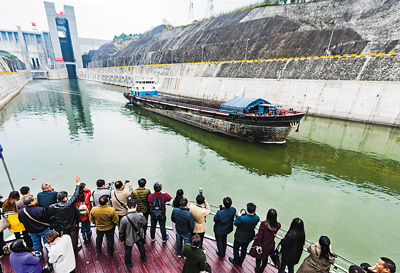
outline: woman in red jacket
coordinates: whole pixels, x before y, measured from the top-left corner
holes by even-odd
[[[91,193],[91,191],[87,188],[85,183],[80,183],[79,194],[76,203],[80,215],[81,225],[81,230],[82,236],[85,241],[89,239],[91,236],[92,232],[90,226],[89,215],[92,208],[92,205],[90,201]]]
[[[275,209],[270,209],[267,214],[266,220],[261,223],[260,227],[255,239],[252,247],[249,253],[252,257],[256,258],[256,263],[255,272],[263,272],[268,263],[268,259],[269,255],[273,252],[275,247],[275,243],[274,239],[278,230],[280,229],[281,225],[277,220],[277,213]]]

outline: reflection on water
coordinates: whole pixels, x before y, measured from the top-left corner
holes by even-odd
[[[53,116],[65,114],[68,121],[68,127],[71,139],[80,140],[79,135],[82,132],[89,137],[93,137],[93,129],[88,98],[85,92],[82,93],[79,86],[79,81],[75,80],[68,81],[56,81],[50,84],[50,88],[38,91],[36,88],[42,85],[44,81],[36,81],[32,83],[25,88],[23,96],[17,96],[12,103],[5,108],[1,113],[0,125],[9,119],[11,115],[16,115],[21,118],[25,119],[32,115],[38,115],[42,116],[53,115]]]
[[[225,194],[230,196],[238,210],[250,201],[257,204],[257,211],[262,219],[270,207],[275,207],[283,227],[287,228],[294,217],[300,217],[305,221],[307,237],[316,241],[322,233],[331,237],[336,251],[350,259],[373,262],[384,252],[391,257],[400,257],[400,251],[393,242],[400,239],[395,227],[400,226],[398,215],[399,197],[400,129],[307,116],[302,122],[299,133],[292,132],[285,145],[270,145],[241,141],[208,132],[126,104],[126,100],[121,93],[127,89],[93,82],[72,80],[53,81],[32,81],[0,114],[0,139],[15,188],[28,184],[35,195],[40,189],[41,183],[50,182],[58,190],[72,191],[75,184],[73,177],[78,174],[90,188],[94,188],[96,179],[103,178],[108,182],[118,180],[146,178],[149,182],[149,188],[156,181],[163,182],[165,190],[172,194],[179,188],[183,188],[187,197],[193,200],[201,186],[212,204],[218,205]],[[0,192],[3,196],[8,194],[8,184],[6,176],[0,167],[0,185],[7,185]],[[207,222],[207,234],[212,235],[213,220]]]
[[[399,162],[400,153],[393,153],[393,149],[389,151],[387,147],[400,147],[399,138],[391,135],[394,131],[398,133],[398,129],[381,126],[355,124],[355,128],[347,128],[348,122],[330,120],[323,118],[308,117],[302,126],[300,135],[293,132],[285,145],[272,145],[248,142],[229,138],[224,136],[208,132],[200,129],[150,112],[127,103],[125,107],[131,110],[137,123],[147,130],[157,127],[163,130],[172,130],[177,133],[201,144],[208,148],[213,150],[228,161],[245,168],[250,172],[268,177],[276,175],[290,175],[293,168],[300,168],[314,173],[327,181],[335,177],[354,183],[367,190],[379,188],[386,193],[396,196],[400,195],[400,189],[398,183],[400,181]],[[354,134],[357,134],[358,125],[364,128],[361,139],[357,138],[354,145]],[[376,139],[383,134],[388,134],[384,142],[376,143],[370,140]],[[322,136],[317,135],[317,128],[321,128]],[[348,134],[347,130],[353,130],[357,133]],[[376,127],[382,130],[373,130],[369,127]],[[392,159],[385,158],[386,155],[390,155]],[[387,152],[378,155],[378,151]],[[326,126],[332,129],[325,130]],[[342,126],[345,130],[339,130]]]
[[[78,80],[71,80],[68,82],[63,82],[62,86],[66,91],[71,90],[67,93],[62,92],[62,96],[65,104],[65,109],[67,116],[69,125],[69,129],[71,137],[79,140],[79,131],[83,131],[87,135],[91,137],[93,136],[93,125],[91,121],[90,109],[88,99],[86,93],[82,93],[80,89]]]

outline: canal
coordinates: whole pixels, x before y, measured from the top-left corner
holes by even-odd
[[[253,202],[257,205],[257,213],[263,220],[269,208],[275,208],[283,228],[288,228],[292,219],[297,216],[304,220],[307,239],[317,241],[321,234],[330,237],[334,251],[356,262],[367,262],[374,264],[379,257],[386,256],[400,264],[399,236],[400,218],[400,129],[308,116],[302,122],[298,133],[293,131],[284,145],[269,145],[239,141],[204,131],[128,105],[122,94],[127,89],[93,82],[70,80],[45,81],[37,80],[28,84],[22,91],[0,114],[0,142],[4,149],[4,156],[16,189],[28,184],[32,193],[37,194],[43,182],[51,183],[56,190],[66,190],[72,194],[75,174],[93,190],[97,179],[102,178],[107,182],[130,179],[135,182],[142,177],[147,179],[149,189],[157,181],[163,183],[163,190],[174,196],[177,189],[182,188],[188,200],[194,200],[199,188],[203,188],[208,203],[220,205],[223,197],[230,196],[236,209],[244,208],[246,203]],[[11,189],[3,168],[0,172],[1,186],[0,193],[6,198]],[[213,217],[207,216],[207,234],[212,235]]]

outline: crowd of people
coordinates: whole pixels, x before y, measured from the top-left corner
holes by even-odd
[[[108,185],[102,179],[96,180],[97,188],[93,192],[76,176],[76,185],[74,193],[69,197],[67,192],[63,191],[56,192],[49,183],[42,184],[42,191],[35,196],[31,195],[29,186],[24,186],[19,191],[12,191],[4,202],[0,202],[3,218],[7,219],[10,232],[14,233],[16,240],[10,244],[10,263],[16,273],[37,272],[53,272],[58,273],[75,272],[76,263],[75,256],[82,248],[79,242],[79,226],[84,241],[91,240],[92,235],[91,222],[96,226],[96,251],[101,253],[104,235],[107,242],[107,255],[112,256],[114,252],[114,235],[117,227],[119,240],[125,245],[125,263],[128,268],[133,267],[132,250],[135,244],[140,252],[140,261],[146,264],[146,254],[145,243],[148,224],[150,219],[150,238],[153,243],[156,239],[156,226],[159,225],[163,244],[169,239],[166,229],[166,205],[173,198],[167,193],[162,191],[161,183],[156,182],[153,187],[153,193],[148,189],[144,178],[138,180],[138,187],[134,189],[131,181],[117,181]],[[225,257],[227,246],[227,236],[236,228],[234,235],[233,256],[228,258],[229,262],[240,267],[248,254],[256,259],[254,271],[263,273],[271,256],[279,273],[287,272],[293,273],[295,265],[299,263],[305,243],[304,222],[299,218],[294,218],[288,231],[276,247],[275,238],[282,225],[277,220],[277,210],[269,209],[265,220],[260,223],[257,234],[255,229],[261,219],[256,213],[256,204],[248,203],[245,209],[238,211],[234,208],[231,197],[225,197],[222,204],[213,217],[215,238],[217,247],[216,253],[221,259]],[[171,203],[173,208],[171,216],[173,230],[176,235],[176,256],[185,258],[183,273],[212,272],[202,245],[206,229],[206,218],[211,212],[211,208],[201,190],[197,196],[195,203],[190,204],[182,189],[178,189]],[[309,256],[305,258],[296,272],[301,273],[329,272],[331,265],[335,263],[336,256],[332,251],[330,239],[326,236],[321,236],[318,242],[308,247]],[[374,267],[367,264],[351,265],[348,272],[353,273],[367,272],[386,273],[395,273],[396,267],[392,260],[382,256]],[[2,231],[0,245],[0,256],[4,255],[5,244]],[[40,261],[47,256],[47,260],[43,269]],[[250,242],[252,245],[248,253]]]

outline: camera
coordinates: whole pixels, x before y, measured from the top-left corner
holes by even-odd
[[[199,188],[199,194],[202,195],[203,195],[203,189],[201,188]]]
[[[107,184],[106,189],[113,189],[114,187],[114,182],[111,182]]]
[[[125,180],[125,184],[128,184],[129,182],[129,180]]]
[[[223,206],[221,205],[219,205],[219,210],[222,210],[223,208]]]

